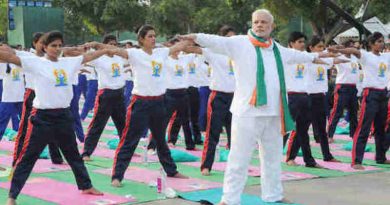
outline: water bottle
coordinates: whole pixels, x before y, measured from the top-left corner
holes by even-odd
[[[143,146],[143,150],[142,159],[143,165],[148,165],[148,150],[146,145]]]
[[[215,153],[214,162],[219,162],[220,160],[220,149],[218,144],[216,147]]]
[[[160,175],[157,179],[157,198],[160,199],[166,199],[166,180],[167,176],[164,170],[162,169],[164,168],[160,168]]]

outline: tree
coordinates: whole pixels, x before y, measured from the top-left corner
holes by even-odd
[[[267,8],[274,14],[277,20],[283,23],[294,17],[301,15],[306,20],[310,22],[314,34],[325,37],[327,43],[340,33],[352,27],[350,24],[346,24],[343,17],[342,18],[332,10],[331,10],[325,5],[323,0],[280,0],[276,1],[272,0],[265,0],[264,5]],[[367,12],[360,19],[354,19],[361,23],[377,14],[382,20],[388,20],[390,17],[390,13],[386,9],[388,6],[388,0],[376,0],[374,1],[369,1]],[[367,2],[367,0],[358,1],[342,0],[333,0],[332,2],[345,11],[350,14],[356,14],[358,11],[361,5]]]
[[[7,30],[8,29],[8,25],[7,8],[7,2],[5,1],[1,1],[0,4],[0,42],[1,40],[1,39],[5,39]]]

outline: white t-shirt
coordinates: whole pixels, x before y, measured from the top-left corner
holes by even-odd
[[[20,56],[23,72],[33,75],[34,83],[36,97],[33,102],[33,107],[39,109],[48,109],[69,108],[73,95],[72,83],[77,75],[76,75],[82,66],[83,56],[59,58],[56,63],[45,58],[24,56]]]
[[[167,89],[181,89],[188,88],[187,77],[187,72],[185,72],[185,65],[186,67],[185,61],[184,63],[182,59],[176,59],[169,57],[168,58],[164,64],[166,68],[167,72],[167,76],[166,81],[165,79]]]
[[[328,91],[328,77],[327,72],[331,67],[333,63],[333,59],[329,58],[325,59],[321,59],[330,65],[315,64],[313,63],[307,63],[306,66],[308,69],[307,73],[306,84],[307,92],[310,94],[320,93],[324,93]]]
[[[23,102],[24,94],[25,90],[24,83],[23,74],[22,76],[21,68],[13,64],[9,64],[11,69],[9,73],[5,72],[7,71],[7,64],[5,63],[0,63],[0,74],[3,78],[3,87],[2,98],[2,102]]]
[[[308,69],[307,64],[301,63],[295,64],[297,63],[293,64],[284,64],[284,69],[286,85],[287,92],[307,93],[307,87]]]
[[[163,64],[168,57],[169,53],[169,48],[154,48],[152,54],[150,55],[141,49],[131,48],[127,50],[129,59],[129,63],[132,67],[134,87],[132,91],[132,94],[143,96],[157,96],[162,95],[166,92],[166,87],[164,78],[167,70]]]
[[[184,61],[186,65],[185,68],[185,72],[187,72],[187,78],[188,86],[197,87],[199,87],[201,83],[201,78],[205,76],[201,73],[200,69],[206,69],[206,76],[207,74],[207,67],[204,67],[204,59],[201,55],[193,54],[182,54],[178,56]]]
[[[235,88],[234,67],[234,62],[228,57],[227,56],[211,52],[209,49],[202,49],[202,51],[203,55],[211,68],[210,79],[210,89],[213,90],[230,93],[234,92]]]
[[[203,55],[199,55],[195,60],[196,64],[198,68],[197,71],[197,76],[196,74],[198,81],[198,87],[208,86],[210,85],[210,81],[209,66],[205,63],[205,59]]]
[[[26,85],[24,86],[27,88],[35,90],[34,89],[33,80],[32,76],[27,73],[23,73],[25,80]],[[36,50],[31,50],[34,52],[19,51],[15,50],[16,54],[18,57],[25,56],[36,56],[35,51]]]
[[[276,43],[268,48],[261,48],[265,72],[265,81],[267,93],[267,105],[256,107],[249,104],[254,90],[256,86],[257,60],[256,52],[255,48],[246,35],[240,35],[229,37],[223,37],[214,35],[202,34],[197,34],[196,42],[203,47],[209,48],[210,50],[227,56],[235,62],[236,68],[235,72],[236,88],[231,108],[230,110],[234,115],[251,117],[258,116],[280,116],[280,90],[279,77],[277,71],[277,66],[273,49],[273,46],[278,46],[282,58],[283,64],[304,63],[312,62],[319,55],[317,54],[306,53],[286,48]]]
[[[359,76],[358,81],[356,85],[357,89],[357,95],[359,98],[362,94],[363,86],[364,74],[363,70],[358,70],[359,74]]]
[[[353,55],[352,54],[350,59],[346,56],[338,57],[341,59],[349,60],[351,62],[339,64],[335,65],[337,70],[336,84],[357,84],[357,83],[359,79],[359,68],[358,59]]]
[[[86,70],[87,70],[91,73],[85,73],[87,81],[92,80],[97,80],[97,73],[95,69],[95,66],[92,65],[88,63],[86,64],[85,64],[83,68]]]
[[[124,87],[125,83],[125,79],[123,75],[124,71],[124,66],[126,63],[125,59],[121,57],[117,56],[110,57],[106,55],[104,55],[99,58],[89,63],[90,64],[94,66],[97,73],[98,79],[98,89],[119,89]],[[88,70],[93,71],[93,68]]]
[[[364,77],[363,84],[363,88],[373,88],[382,89],[386,88],[388,83],[389,78],[389,72],[390,56],[388,55],[382,54],[379,56],[376,55],[371,52],[368,52],[364,50],[360,50],[361,54],[360,63],[362,64],[363,68]]]

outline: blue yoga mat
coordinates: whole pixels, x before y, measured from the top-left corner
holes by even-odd
[[[197,202],[200,202],[204,204],[218,204],[220,201],[222,194],[222,188],[218,188],[214,189],[211,189],[199,191],[182,193],[179,194],[180,197],[186,200]],[[242,194],[241,197],[241,205],[287,205],[284,203],[268,203],[261,200],[262,199],[257,196],[248,194]],[[295,204],[293,205],[297,205],[299,204]]]

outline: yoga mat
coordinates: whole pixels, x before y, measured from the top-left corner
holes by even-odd
[[[348,151],[339,150],[335,151],[332,151],[332,154],[336,156],[350,157],[352,156],[351,151]],[[365,152],[364,155],[364,159],[373,160],[375,161],[375,153],[371,152]],[[386,154],[387,158],[390,158],[390,154]]]
[[[333,144],[329,144],[330,151],[331,150],[343,150],[343,144],[331,143]],[[309,144],[314,147],[320,147],[320,143],[312,142]]]
[[[381,169],[371,166],[365,166],[365,170],[356,170],[352,168],[350,164],[333,162],[327,162],[320,160],[316,160],[317,163],[327,169],[336,170],[344,172],[355,172],[370,171],[379,170]],[[297,157],[295,160],[296,163],[301,165],[305,165],[305,164],[302,157]]]
[[[1,141],[0,142],[0,150],[12,152],[14,151],[14,146],[15,142],[11,141],[7,141],[3,140]]]
[[[57,204],[49,202],[36,198],[32,197],[22,194],[18,195],[17,204],[24,205],[55,205]],[[1,204],[4,204],[6,201],[8,197],[8,190],[1,188],[0,189],[0,200]]]
[[[293,180],[308,179],[312,178],[316,178],[317,176],[309,174],[296,172],[282,172],[282,180],[284,181]],[[248,175],[251,176],[256,177],[260,177],[261,173],[260,167],[252,166],[250,166],[248,171]],[[217,162],[213,163],[213,170],[225,172],[227,164],[224,162]],[[195,167],[200,167],[201,163],[199,162],[188,162],[182,164]]]
[[[169,149],[175,149],[187,152],[193,155],[201,158],[202,156],[202,150],[186,150],[185,148],[177,146],[174,147]]]
[[[352,138],[349,137],[349,135],[341,135],[335,134],[334,137],[334,139],[339,140],[352,141]],[[370,143],[375,143],[374,137],[369,137],[367,142]]]
[[[118,139],[119,138],[118,135],[110,134],[102,134],[102,137],[110,139]]]
[[[179,193],[179,196],[184,199],[189,201],[198,202],[202,202],[206,201],[212,204],[216,204],[220,202],[222,195],[222,189],[220,188],[215,188],[217,189],[212,189],[199,191],[183,193]],[[243,193],[241,196],[241,204],[244,205],[271,205],[269,204],[276,205],[286,205],[283,203],[267,203],[263,201],[257,196]]]
[[[128,198],[105,193],[103,196],[84,195],[78,190],[77,186],[67,183],[62,182],[47,178],[34,178],[29,180],[28,180],[22,192],[24,194],[37,198],[62,205],[88,204],[97,205],[104,205],[126,203],[135,201],[135,198]],[[0,187],[5,188],[9,188],[10,184],[9,182],[0,183]]]
[[[33,173],[46,173],[51,172],[66,171],[71,169],[69,165],[63,164],[62,165],[52,164],[51,160],[45,159],[38,159],[33,169]],[[13,158],[12,156],[6,156],[4,157],[0,157],[0,164],[2,165],[9,166],[9,168],[12,164]]]
[[[222,187],[222,183],[212,182],[205,180],[193,178],[185,179],[179,179],[175,178],[167,177],[167,186],[181,192],[185,192],[199,190]],[[124,178],[128,180],[139,182],[147,184],[155,184],[158,177],[160,176],[159,171],[145,169],[137,167],[129,167],[126,171]],[[111,175],[111,169],[100,169],[93,172],[109,175]]]
[[[91,157],[93,161],[93,157],[96,156],[106,158],[114,159],[115,155],[115,150],[111,150],[107,148],[104,148],[100,146],[98,146],[93,153]],[[143,163],[143,160],[141,156],[133,155],[131,162],[136,163]],[[148,162],[157,162],[159,161],[157,156],[155,155],[148,155]]]
[[[114,194],[114,195],[127,197],[132,196],[136,199],[138,203],[155,200],[157,199],[157,192],[156,187],[149,187],[147,184],[134,182],[126,180],[124,180],[124,187],[122,188],[112,187],[110,184],[111,180],[111,176],[109,176],[93,172],[89,166],[89,173],[94,186],[104,193]],[[48,173],[43,176],[55,180],[69,183],[76,184],[73,174],[70,171],[66,172]]]

